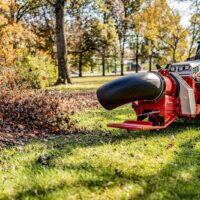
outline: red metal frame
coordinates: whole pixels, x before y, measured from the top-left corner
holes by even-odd
[[[170,124],[176,120],[177,116],[172,117],[169,121],[168,119],[168,123],[167,121],[164,126],[153,126],[152,122],[142,121],[126,121],[122,123],[108,124],[108,127],[117,128],[125,129],[130,130],[158,130],[167,128]]]

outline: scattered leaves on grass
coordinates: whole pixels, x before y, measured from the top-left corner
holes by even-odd
[[[166,148],[169,149],[173,148],[175,145],[173,144],[168,144]]]
[[[0,141],[10,143],[15,143],[16,139],[22,137],[24,138],[45,137],[45,134],[57,134],[64,133],[77,132],[82,131],[75,126],[71,119],[71,116],[78,112],[82,111],[85,109],[97,108],[99,105],[94,92],[90,92],[84,93],[85,92],[67,93],[53,92],[45,91],[41,92],[29,91],[10,91],[1,91],[0,98]]]

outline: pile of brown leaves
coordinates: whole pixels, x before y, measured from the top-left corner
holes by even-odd
[[[78,130],[75,126],[71,120],[71,116],[77,112],[81,111],[85,109],[96,108],[99,106],[95,93],[92,92],[88,93],[66,93],[52,92],[44,91],[46,92],[23,91],[1,91],[0,96],[0,132],[12,133],[13,132],[30,132],[36,135],[40,133],[41,131],[47,133],[52,133],[73,132]]]

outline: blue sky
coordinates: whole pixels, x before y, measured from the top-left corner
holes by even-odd
[[[185,27],[189,25],[189,21],[191,16],[191,3],[187,2],[188,1],[184,2],[179,2],[175,0],[168,0],[170,6],[175,9],[179,11],[182,17],[182,22],[181,22]]]

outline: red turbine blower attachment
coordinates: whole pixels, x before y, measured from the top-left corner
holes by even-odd
[[[126,129],[131,130],[152,130],[165,129],[179,117],[191,118],[195,118],[200,115],[200,59],[197,52],[197,56],[193,60],[181,63],[171,64],[167,70],[161,70],[158,72],[147,72],[135,74],[123,77],[108,83],[97,90],[97,96],[99,101],[104,108],[108,110],[112,110],[127,103],[132,103],[132,106],[137,116],[137,121],[126,121],[122,123],[112,124],[108,124],[109,127]]]

